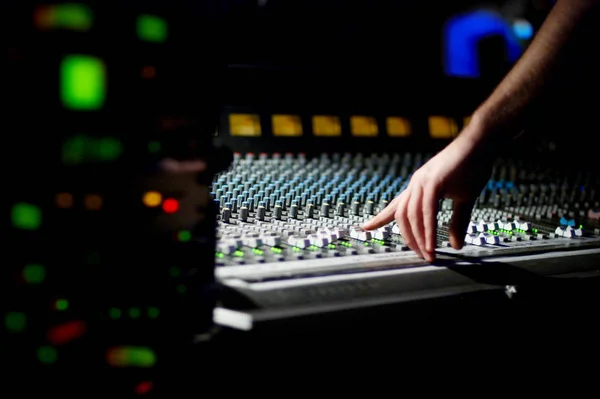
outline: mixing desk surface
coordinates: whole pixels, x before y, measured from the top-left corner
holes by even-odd
[[[584,172],[572,175],[555,169],[531,170],[524,164],[512,160],[497,163],[488,185],[480,195],[465,235],[465,246],[460,252],[450,247],[448,236],[452,205],[449,200],[442,200],[438,214],[437,247],[438,260],[434,266],[429,265],[405,245],[395,222],[374,231],[365,231],[360,226],[383,208],[407,186],[412,173],[430,157],[424,154],[382,155],[336,154],[309,157],[302,154],[253,154],[236,154],[232,167],[214,178],[211,195],[219,207],[216,262],[216,276],[220,281],[244,291],[256,302],[274,304],[273,299],[264,299],[265,291],[278,290],[278,306],[290,305],[289,289],[305,286],[329,286],[335,282],[376,277],[374,273],[394,274],[394,292],[399,292],[398,278],[439,270],[445,266],[473,263],[481,260],[516,263],[538,274],[552,275],[594,269],[599,264],[600,228],[598,217],[597,177]],[[356,287],[315,297],[302,293],[300,302],[334,300],[357,297]],[[361,289],[361,293],[381,294],[382,287],[376,289]],[[288,293],[282,296],[280,290],[287,287]],[[548,262],[562,257],[562,262]],[[564,264],[571,264],[571,269],[564,269]],[[574,262],[572,256],[583,256]]]

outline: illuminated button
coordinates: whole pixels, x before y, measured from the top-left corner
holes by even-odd
[[[353,136],[362,137],[376,137],[378,134],[378,127],[376,119],[374,117],[364,116],[352,116],[350,120],[351,128],[351,132]]]
[[[386,122],[387,132],[389,136],[394,137],[406,137],[411,135],[411,125],[409,121],[405,118],[399,117],[387,117]]]
[[[177,200],[171,198],[169,199],[165,199],[162,205],[163,211],[166,213],[173,213],[177,212],[179,208],[179,204]]]
[[[98,195],[94,194],[89,194],[91,195],[86,195],[84,199],[84,205],[86,209],[91,210],[100,210],[102,206],[103,200],[101,199],[103,198]]]
[[[109,317],[114,320],[121,318],[122,314],[121,310],[117,308],[111,308],[109,311]]]
[[[145,368],[154,366],[156,362],[156,356],[153,350],[147,347],[140,347],[126,346],[124,347],[115,347],[109,349],[106,356],[106,360],[109,365],[115,367],[140,367]]]
[[[256,137],[261,136],[261,128],[260,119],[258,115],[252,114],[229,114],[229,129],[232,136],[241,136]]]
[[[442,116],[430,116],[429,119],[429,129],[430,137],[438,139],[445,139],[455,137],[458,133],[458,128],[457,124],[455,120],[451,118]]]
[[[278,136],[301,136],[303,132],[301,120],[299,116],[291,115],[272,115],[272,123],[273,135]]]
[[[149,191],[151,192],[146,192],[143,196],[142,200],[144,204],[148,207],[155,207],[159,206],[162,202],[162,195],[159,193],[155,191]]]
[[[340,119],[335,116],[328,116],[321,115],[313,117],[313,134],[316,136],[341,136],[341,126]]]
[[[56,203],[57,207],[62,208],[71,208],[73,205],[73,197],[71,194],[67,193],[58,193],[56,197]]]

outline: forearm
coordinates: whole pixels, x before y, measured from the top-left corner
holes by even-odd
[[[501,142],[512,137],[523,128],[522,124],[524,116],[529,107],[540,94],[544,86],[552,81],[556,77],[560,63],[569,61],[564,58],[570,40],[575,36],[585,15],[600,4],[600,0],[558,0],[531,44],[520,59],[488,98],[475,112],[472,119],[473,127],[465,129],[463,139],[473,145],[485,141]]]

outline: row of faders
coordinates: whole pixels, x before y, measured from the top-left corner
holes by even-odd
[[[52,376],[49,381],[18,384],[18,392],[37,390],[56,395],[99,393],[119,397],[159,394],[178,367],[189,368],[187,357],[196,335],[211,327],[214,268],[214,210],[208,191],[214,171],[212,136],[216,126],[217,107],[210,92],[217,68],[203,57],[201,65],[187,51],[193,38],[202,36],[204,12],[189,5],[184,10],[177,1],[169,1],[169,7],[150,8],[150,2],[138,2],[138,8],[100,1],[95,8],[78,3],[46,5],[12,1],[10,20],[14,35],[10,44],[9,95],[9,129],[3,133],[9,144],[3,157],[10,167],[2,169],[2,178],[9,190],[4,192],[2,233],[4,264],[2,271],[3,363],[10,370],[26,369],[29,380],[34,375]],[[195,52],[211,52],[195,41]]]
[[[301,154],[237,154],[231,169],[214,177],[211,195],[219,210],[216,263],[226,269],[217,269],[217,275],[233,276],[236,270],[250,270],[231,266],[291,261],[320,259],[323,266],[327,266],[328,258],[388,253],[385,258],[397,263],[402,259],[417,262],[403,241],[398,226],[393,223],[373,231],[363,231],[360,226],[376,214],[405,189],[412,173],[428,159],[428,155],[408,153],[390,155],[326,154],[310,159]],[[480,197],[465,235],[466,254],[483,255],[524,252],[556,246],[595,243],[599,234],[597,216],[598,201],[596,194],[598,183],[590,174],[579,179],[548,183],[537,173],[531,182],[527,175],[507,177],[507,169],[517,169],[516,164],[498,163],[488,185]],[[438,215],[438,251],[449,252],[449,225],[452,214],[450,201],[443,200]],[[546,196],[530,195],[532,191],[548,191]]]

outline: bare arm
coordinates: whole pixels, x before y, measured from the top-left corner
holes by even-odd
[[[476,129],[466,129],[463,133],[463,140],[477,144],[483,141],[502,139],[507,135],[514,135],[516,129],[520,129],[524,113],[529,107],[535,98],[539,96],[545,84],[557,76],[557,70],[562,62],[569,62],[565,58],[569,42],[577,32],[585,15],[600,5],[600,0],[558,0],[551,11],[528,49],[486,101],[474,112],[473,119]],[[594,26],[600,26],[600,21],[595,21]]]
[[[471,122],[454,141],[414,173],[407,188],[375,217],[362,226],[369,231],[396,220],[404,242],[420,256],[432,262],[435,258],[437,205],[440,198],[453,199],[453,214],[450,229],[450,241],[453,248],[458,249],[462,248],[466,231],[475,201],[489,179],[494,158],[506,142],[520,129],[531,105],[542,93],[545,85],[560,75],[561,63],[572,61],[568,46],[577,36],[588,12],[594,11],[600,4],[600,0],[558,0],[534,40],[521,58],[490,96],[475,112]],[[600,21],[593,21],[595,29],[600,25]]]

